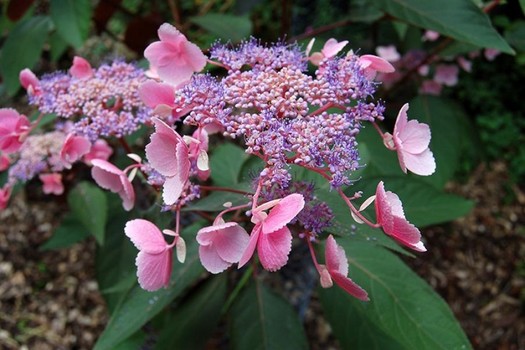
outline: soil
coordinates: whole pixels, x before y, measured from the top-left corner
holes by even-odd
[[[468,335],[475,349],[525,349],[525,194],[517,187],[509,184],[505,163],[496,163],[489,166],[480,166],[465,184],[451,184],[448,190],[474,200],[477,206],[469,215],[450,224],[426,228],[423,233],[429,252],[406,261],[444,297]],[[14,197],[8,208],[0,213],[0,349],[90,349],[103,329],[108,319],[104,301],[99,293],[94,271],[95,242],[91,240],[57,251],[40,251],[39,246],[48,239],[63,215],[64,205],[49,198],[27,201],[23,193]],[[321,349],[338,348],[331,335],[330,327],[318,315],[318,305],[314,301],[304,315],[309,333],[318,344],[311,347]]]

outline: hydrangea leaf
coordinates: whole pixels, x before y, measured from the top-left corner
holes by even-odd
[[[147,322],[161,311],[176,298],[202,274],[203,270],[198,257],[196,241],[187,239],[187,258],[184,264],[180,264],[177,259],[173,259],[173,271],[170,283],[168,288],[159,290],[155,292],[147,292],[136,285],[130,290],[125,299],[112,314],[107,326],[95,345],[95,350],[112,349],[118,344],[134,334],[138,330]],[[201,226],[195,224],[185,229],[182,234],[183,236],[195,234]]]
[[[438,32],[442,34],[463,42],[470,43],[480,47],[493,48],[509,54],[514,54],[515,52],[499,34],[492,25],[487,15],[471,1],[443,0],[424,1],[416,0],[380,0],[376,2],[377,6],[390,15],[405,21],[413,25]]]
[[[322,305],[336,335],[347,349],[359,344],[366,344],[365,348],[386,348],[379,345],[379,340],[369,335],[375,325],[381,332],[376,337],[383,333],[395,340],[393,348],[412,349],[471,349],[469,341],[446,303],[432,288],[397,257],[386,249],[368,244],[355,242],[347,238],[339,238],[338,242],[345,249],[350,265],[350,274],[369,294],[371,300],[365,303],[354,298],[336,287],[320,290],[320,296]],[[350,327],[360,322],[363,317],[365,320],[362,326]]]
[[[248,287],[241,293],[232,306],[231,315],[231,340],[233,349],[250,349],[254,350],[271,349],[308,349],[306,336],[298,316],[290,304],[264,287],[261,281],[255,279],[255,282]]]
[[[57,30],[64,40],[74,47],[78,48],[83,45],[88,36],[92,9],[90,0],[51,0],[50,13]]]

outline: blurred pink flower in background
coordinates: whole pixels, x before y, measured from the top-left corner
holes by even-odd
[[[39,174],[39,178],[43,183],[43,192],[46,194],[50,194],[61,195],[64,191],[64,187],[62,181],[62,173],[48,173],[46,174]]]

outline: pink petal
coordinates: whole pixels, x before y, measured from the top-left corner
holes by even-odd
[[[111,155],[112,155],[113,151],[106,141],[102,139],[98,139],[91,147],[90,151],[86,154],[85,154],[83,159],[86,164],[90,165],[92,164],[92,160],[97,159],[108,160]]]
[[[421,235],[419,230],[405,219],[400,217],[394,216],[392,232],[385,232],[403,244],[411,247],[417,245],[421,240]]]
[[[166,124],[157,118],[153,118],[156,131],[150,137],[151,142],[147,144],[145,149],[148,160],[154,169],[164,176],[174,176],[177,172],[177,160],[176,149],[178,144],[185,141],[171,128]]]
[[[11,187],[4,185],[4,187],[0,188],[0,210],[2,210],[6,208],[10,197],[11,195]]]
[[[167,177],[164,183],[162,196],[164,201],[167,205],[171,205],[175,203],[180,197],[185,186],[185,182],[181,181],[177,175],[172,177]]]
[[[392,211],[390,207],[390,203],[388,201],[384,187],[383,181],[380,181],[376,189],[376,201],[375,199],[376,217],[377,221],[383,228],[386,232],[387,230],[391,231],[393,224],[393,218]]]
[[[429,145],[431,137],[429,125],[422,123],[420,123],[416,120],[410,120],[403,129],[399,130],[394,130],[394,141],[401,146],[404,151],[414,154],[421,153],[427,149]]]
[[[123,190],[121,181],[120,177],[124,172],[112,164],[104,160],[100,159],[92,160],[93,167],[91,172],[93,178],[99,186],[103,188],[117,193]]]
[[[239,261],[238,268],[242,267],[250,260],[253,255],[259,239],[259,237],[261,233],[261,224],[256,224],[251,233],[249,242],[247,247],[240,259]]]
[[[319,265],[320,283],[323,288],[329,288],[333,286],[333,282],[330,274],[327,269],[325,265],[321,264]]]
[[[269,213],[267,218],[263,221],[262,226],[262,231],[267,234],[278,230],[282,228],[295,218],[299,212],[303,209],[305,203],[302,194],[292,194],[283,198]]]
[[[37,88],[40,84],[40,82],[33,72],[30,69],[26,68],[21,71],[19,75],[19,79],[22,86],[27,90],[32,89],[32,91],[36,91]]]
[[[364,55],[359,57],[359,61],[362,67],[370,71],[376,72],[387,73],[391,73],[395,71],[394,66],[386,60],[380,57],[373,55]]]
[[[336,39],[332,38],[328,40],[327,40],[321,52],[325,58],[330,58],[336,56],[348,43],[348,41],[344,41],[338,42]]]
[[[409,170],[415,174],[422,176],[426,176],[431,175],[435,172],[436,168],[435,160],[432,152],[427,148],[425,151],[419,154],[413,154],[406,152],[397,153],[401,155],[404,166]]]
[[[232,265],[232,263],[227,262],[222,259],[214,248],[213,246],[205,246],[201,245],[199,248],[199,257],[202,264],[209,272],[216,274],[222,272]]]
[[[348,261],[344,249],[338,245],[331,234],[326,240],[325,251],[325,261],[328,271],[336,271],[346,276],[348,273]]]
[[[347,277],[343,275],[333,271],[329,271],[334,282],[340,287],[348,293],[353,296],[360,300],[365,301],[369,301],[367,292],[363,289],[357,284]]]
[[[173,61],[169,64],[157,67],[158,74],[161,78],[168,83],[174,85],[178,85],[183,83],[189,81],[194,72],[192,66],[188,64],[182,65],[176,62],[177,61]]]
[[[122,185],[122,189],[118,193],[121,198],[123,202],[123,207],[126,211],[130,211],[133,208],[135,199],[135,193],[132,185],[128,178],[125,174],[123,174],[119,177]]]
[[[450,65],[442,64],[437,66],[434,77],[434,81],[441,84],[448,86],[453,86],[457,84],[458,80],[459,68],[455,65]]]
[[[171,274],[172,264],[172,258],[171,249],[158,254],[150,254],[143,251],[139,252],[136,259],[137,275],[140,286],[147,291],[154,291],[168,286]]]
[[[207,61],[206,57],[202,52],[198,46],[193,43],[186,41],[184,44],[185,54],[185,58],[188,63],[192,68],[193,72],[200,72],[205,66]]]
[[[83,136],[77,136],[73,134],[69,134],[66,138],[60,154],[62,160],[67,166],[75,162],[90,151],[91,146],[91,142]]]
[[[187,40],[185,36],[175,27],[172,25],[168,23],[163,23],[159,28],[157,32],[159,37],[161,41],[170,42],[175,44],[179,41]]]
[[[26,116],[19,114],[16,110],[9,108],[0,108],[0,150],[6,153],[13,153],[18,151],[22,145],[24,139],[25,139],[24,135],[28,134],[30,127],[30,123]]]
[[[262,265],[267,271],[275,271],[279,269],[287,263],[292,244],[292,235],[290,231],[286,226],[269,234],[263,234],[259,236],[259,240],[257,246],[258,255]]]
[[[386,46],[379,46],[375,49],[379,57],[384,59],[388,61],[389,62],[394,62],[398,61],[401,57],[401,56],[394,45],[390,45]]]
[[[213,243],[218,254],[223,260],[232,263],[237,263],[241,258],[249,243],[250,237],[246,231],[242,227],[235,223],[230,223],[234,225],[224,228],[218,231]]]
[[[182,183],[188,180],[191,165],[189,159],[189,151],[187,145],[183,142],[178,143],[176,148],[177,164],[177,175]]]
[[[124,230],[126,235],[138,249],[150,254],[159,254],[167,250],[167,245],[161,232],[156,225],[149,221],[141,219],[135,219],[127,222]]]
[[[139,91],[139,95],[145,105],[151,108],[155,108],[159,105],[165,105],[173,108],[174,106],[175,93],[173,88],[171,85],[157,82],[153,81],[148,81],[140,86]]]
[[[73,62],[73,64],[69,71],[70,75],[78,79],[87,79],[93,76],[93,70],[89,62],[85,59],[81,57],[77,56],[75,56]]]
[[[50,194],[61,195],[64,191],[64,187],[62,183],[62,174],[58,173],[51,173],[49,174],[39,174],[39,178],[43,183],[43,192],[46,194]]]

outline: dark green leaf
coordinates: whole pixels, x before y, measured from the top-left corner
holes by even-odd
[[[182,209],[185,211],[221,211],[225,209],[223,204],[227,202],[231,202],[234,206],[243,204],[249,202],[249,201],[246,195],[228,192],[214,191],[209,195],[199,200],[194,202],[187,206]]]
[[[92,9],[90,0],[51,0],[50,14],[58,32],[66,42],[77,48],[81,47],[88,36]]]
[[[430,148],[434,155],[436,162],[436,172],[432,175],[418,178],[433,185],[437,188],[443,188],[447,181],[451,179],[458,168],[462,147],[463,140],[469,139],[469,130],[461,128],[463,124],[463,120],[467,119],[460,107],[451,101],[443,98],[422,95],[417,97],[410,102],[410,107],[408,111],[409,119],[415,119],[430,126],[432,138],[431,139]]]
[[[233,42],[237,42],[250,36],[252,31],[252,25],[249,17],[233,16],[234,15],[208,13],[208,14],[202,16],[190,18],[190,21],[200,26],[221,39],[230,40]]]
[[[177,297],[201,275],[203,270],[198,257],[197,244],[193,237],[200,226],[193,225],[184,230],[183,236],[189,236],[186,240],[187,246],[187,257],[185,263],[181,265],[176,259],[173,259],[173,270],[170,284],[166,289],[162,289],[155,292],[148,292],[142,289],[137,285],[129,292],[125,299],[118,308],[112,315],[106,328],[96,343],[95,349],[113,349],[118,344],[133,334]]]
[[[521,20],[517,20],[507,29],[505,33],[505,37],[510,44],[520,52],[525,52],[525,21]]]
[[[95,238],[99,244],[103,244],[104,240],[105,230],[108,214],[108,207],[106,195],[100,188],[88,182],[81,182],[68,194],[68,203],[72,213]]]
[[[307,340],[304,331],[297,314],[290,304],[264,287],[261,281],[257,280],[243,291],[233,304],[231,312],[232,317],[231,332],[231,338],[233,349],[249,349],[253,350],[266,349],[308,349]]]
[[[67,214],[63,219],[59,227],[57,227],[53,233],[52,237],[39,247],[40,250],[48,250],[59,249],[68,247],[85,239],[90,235],[89,231],[78,221],[76,217],[72,216],[71,214]]]
[[[68,47],[68,43],[62,38],[58,32],[55,32],[50,35],[49,40],[50,50],[51,60],[55,62],[65,53]]]
[[[395,17],[422,28],[436,31],[442,34],[463,42],[470,43],[482,47],[493,48],[510,54],[514,54],[513,50],[494,28],[491,24],[487,15],[471,1],[443,0],[424,1],[418,0],[377,0],[376,3],[380,9]]]
[[[170,312],[170,317],[166,322],[160,333],[155,349],[159,350],[164,349],[204,349],[206,343],[216,328],[219,322],[221,314],[221,310],[226,298],[226,279],[225,275],[219,275],[208,281],[207,283],[194,293],[177,308]]]
[[[110,314],[116,309],[127,293],[136,283],[136,273],[135,258],[137,254],[137,250],[128,238],[124,235],[124,228],[127,221],[132,219],[131,213],[123,211],[120,198],[109,197],[109,211],[111,219],[108,222],[106,227],[107,235],[103,246],[97,246],[96,263],[96,274],[99,287],[106,301]]]
[[[320,291],[321,301],[336,335],[347,344],[368,344],[373,348],[391,348],[378,345],[382,340],[376,339],[376,345],[370,344],[373,339],[373,335],[360,333],[348,323],[349,318],[368,318],[364,325],[368,334],[373,330],[372,324],[398,343],[394,348],[411,349],[470,349],[470,343],[445,302],[432,289],[427,283],[420,278],[398,258],[392,253],[380,247],[362,243],[357,243],[345,238],[341,238],[337,241],[346,251],[350,265],[350,277],[369,292],[370,302],[361,302],[350,296],[335,285],[329,289]]]
[[[19,79],[19,74],[22,69],[29,68],[33,68],[40,58],[43,47],[47,39],[49,30],[51,26],[51,22],[47,16],[35,16],[24,19],[17,23],[8,36],[2,48],[0,59],[0,71],[8,94],[13,95],[20,88]]]
[[[519,3],[521,7],[523,15],[524,13],[525,15],[525,0],[519,0]]]
[[[212,153],[210,159],[211,178],[216,186],[233,187],[239,183],[239,175],[243,164],[248,158],[248,156],[243,149],[230,143],[223,143],[215,148]]]

